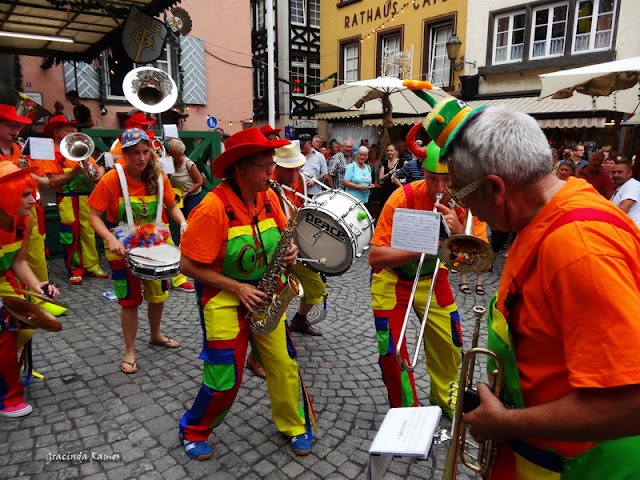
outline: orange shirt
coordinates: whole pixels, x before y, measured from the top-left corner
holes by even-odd
[[[115,168],[105,174],[98,183],[88,199],[88,205],[100,211],[107,211],[107,221],[116,224],[119,222],[120,202],[122,195],[122,191],[118,175]],[[124,169],[130,197],[148,197],[145,184],[141,182],[137,183],[127,174],[126,167]],[[163,172],[164,193],[163,191],[164,204],[169,204],[175,201],[175,197],[167,175]]]
[[[571,177],[562,188],[518,235],[512,247],[501,278],[498,307],[503,313],[509,285],[532,248],[539,248],[538,257],[522,284],[522,300],[518,301],[508,320],[513,333],[525,406],[544,404],[563,397],[579,388],[607,388],[640,383],[640,370],[637,359],[640,345],[640,243],[632,235],[621,229],[600,221],[578,221],[562,226],[543,239],[543,235],[551,224],[566,212],[579,208],[594,208],[608,212],[622,219],[640,236],[637,226],[612,203],[601,197],[585,181]],[[537,447],[549,446],[564,455],[575,456],[594,444],[527,439]]]
[[[191,213],[189,217],[189,226],[181,240],[180,246],[182,254],[195,261],[212,265],[213,270],[220,271],[222,267],[226,250],[227,236],[230,226],[229,218],[219,197],[211,191]],[[233,191],[226,180],[216,188],[221,189],[228,198],[236,218],[242,225],[248,225],[253,221],[244,204]],[[284,225],[287,220],[280,206],[278,195],[270,188],[266,194],[271,203],[280,225]],[[258,220],[262,222],[266,217],[266,212],[260,194],[258,194],[256,200],[256,208]]]
[[[35,173],[42,176],[51,174],[56,175],[61,175],[65,173],[64,169],[70,169],[72,170],[79,165],[79,162],[69,160],[63,157],[58,146],[54,145],[55,160],[42,160],[32,159],[29,164],[40,169]],[[94,157],[89,157],[89,160],[95,167],[96,163]],[[61,192],[61,187],[56,187],[54,191]]]

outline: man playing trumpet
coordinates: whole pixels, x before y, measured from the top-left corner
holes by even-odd
[[[101,269],[96,244],[96,238],[94,230],[90,227],[88,221],[90,208],[87,203],[88,197],[92,190],[94,185],[104,174],[104,168],[96,164],[94,159],[90,157],[86,162],[77,162],[66,159],[60,151],[60,145],[63,138],[68,135],[75,132],[76,121],[68,121],[63,115],[52,117],[48,124],[44,127],[43,135],[54,139],[55,161],[43,160],[39,163],[49,179],[52,187],[55,189],[60,221],[60,242],[64,245],[66,267],[69,273],[71,284],[81,284],[84,275],[100,278],[107,278],[108,274]],[[90,161],[98,175],[92,184],[85,174]]]
[[[404,186],[393,193],[383,208],[374,233],[369,259],[373,272],[371,279],[372,305],[378,342],[379,363],[387,390],[390,404],[392,408],[418,406],[418,402],[413,373],[402,369],[396,358],[395,352],[407,308],[413,308],[422,319],[436,264],[436,257],[427,257],[422,269],[413,306],[407,305],[421,254],[391,248],[393,215],[396,208],[406,208],[433,211],[437,194],[443,194],[442,202],[436,208],[444,217],[452,234],[463,233],[463,227],[457,212],[446,205],[450,199],[445,188],[450,182],[448,171],[439,161],[439,148],[430,144],[423,166],[425,179]],[[448,271],[445,266],[440,266],[434,290],[434,300],[431,304],[424,335],[427,366],[431,379],[430,403],[438,405],[450,419],[453,414],[452,407],[448,403],[449,382],[457,382],[461,355],[462,338],[458,311],[448,281]],[[406,341],[402,343],[403,357],[407,357]]]

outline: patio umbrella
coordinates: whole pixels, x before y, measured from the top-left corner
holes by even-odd
[[[567,103],[582,105],[598,110],[608,110],[635,113],[640,103],[640,88],[638,82],[640,78],[640,57],[631,58],[539,75],[542,83],[540,98],[562,99]]]
[[[364,114],[382,114],[384,131],[380,143],[381,151],[386,152],[386,146],[389,142],[389,131],[392,126],[392,113],[419,115],[428,113],[431,109],[429,104],[417,96],[410,90],[402,85],[402,80],[392,77],[377,77],[377,78],[346,83],[322,92],[308,96],[311,100],[327,103],[351,111],[357,110]],[[449,95],[438,87],[434,87],[428,93],[438,100]]]

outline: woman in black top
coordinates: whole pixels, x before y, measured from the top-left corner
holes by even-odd
[[[379,182],[382,186],[382,205],[384,205],[389,197],[397,187],[392,181],[392,177],[398,169],[402,168],[403,162],[399,157],[395,144],[389,144],[387,148],[387,153],[386,158],[382,163],[379,173]]]

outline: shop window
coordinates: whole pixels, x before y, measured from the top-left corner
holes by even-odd
[[[359,41],[344,42],[340,46],[340,63],[339,76],[343,83],[355,81],[359,80]]]

